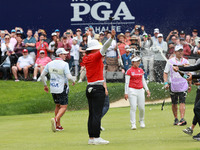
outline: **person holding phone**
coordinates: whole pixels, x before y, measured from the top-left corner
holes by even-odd
[[[37,54],[36,59],[38,58],[41,50],[43,50],[45,52],[45,56],[47,56],[47,51],[49,51],[49,47],[47,42],[43,41],[45,40],[45,37],[42,33],[40,36],[40,41],[36,43]]]

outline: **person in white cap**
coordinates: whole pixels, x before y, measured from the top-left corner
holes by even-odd
[[[131,129],[134,130],[136,129],[136,109],[138,105],[139,111],[139,117],[140,127],[143,128],[145,127],[144,119],[145,111],[145,97],[144,92],[145,94],[144,87],[147,93],[147,97],[150,97],[150,92],[146,83],[144,76],[144,71],[140,68],[139,67],[141,60],[141,58],[137,56],[133,58],[132,59],[132,67],[126,72],[125,79],[125,96],[124,94],[125,100],[128,100],[129,98],[130,106],[130,115]]]
[[[189,86],[187,80],[181,77],[181,75],[173,70],[173,65],[181,66],[182,65],[189,64],[188,60],[184,58],[183,57],[183,46],[181,45],[177,45],[175,48],[175,57],[171,58],[167,63],[165,67],[163,78],[164,78],[164,82],[165,88],[170,90],[170,94],[172,102],[172,109],[175,120],[174,121],[174,125],[186,125],[187,123],[184,118],[185,112],[185,101],[187,93],[187,91],[190,92],[191,90],[191,82]],[[179,121],[178,118],[177,112],[178,112],[177,104],[179,99],[180,107],[179,105],[181,121]],[[169,79],[168,77],[169,74]]]
[[[133,54],[132,53],[133,49],[131,49],[129,45],[126,45],[125,47],[126,53],[122,55],[122,59],[124,68],[124,74],[131,66],[131,58]]]
[[[154,43],[153,44],[152,48],[151,48],[154,55],[154,71],[155,81],[158,82],[163,82],[163,74],[164,68],[166,64],[166,62],[162,55],[161,54],[160,49],[164,55],[166,55],[168,48],[167,44],[163,39],[163,34],[159,33],[158,36],[158,41]]]
[[[107,144],[110,142],[101,138],[100,135],[101,120],[103,107],[104,106],[105,96],[105,89],[103,85],[104,81],[103,72],[104,65],[103,64],[102,58],[105,54],[107,50],[110,46],[116,33],[114,29],[113,31],[112,29],[111,36],[106,42],[103,46],[96,40],[88,40],[88,47],[86,50],[86,54],[83,58],[83,62],[85,66],[86,70],[86,74],[88,83],[86,90],[86,96],[88,100],[89,110],[88,127],[88,131],[89,137],[88,144],[93,145],[103,144]],[[88,31],[87,33],[90,37],[91,32]]]
[[[58,48],[56,52],[57,58],[46,65],[41,75],[41,79],[44,85],[44,91],[48,93],[49,89],[46,82],[45,77],[45,76],[48,72],[50,75],[50,91],[52,94],[52,96],[56,105],[55,110],[55,118],[53,118],[51,119],[52,129],[53,132],[60,131],[64,130],[60,123],[60,119],[64,114],[67,108],[68,102],[68,93],[69,91],[68,80],[70,80],[73,82],[72,85],[76,84],[70,72],[68,63],[65,62],[66,56],[69,53],[63,48]]]
[[[160,32],[158,28],[155,28],[154,31],[154,35],[155,36],[151,37],[152,42],[155,43],[158,41],[158,35]]]

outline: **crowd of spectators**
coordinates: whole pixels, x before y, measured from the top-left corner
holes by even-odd
[[[57,29],[51,34],[51,38],[48,38],[45,30],[40,29],[33,34],[33,31],[30,29],[25,33],[21,27],[17,27],[12,29],[10,33],[6,30],[1,30],[0,33],[0,77],[4,80],[13,79],[16,81],[24,80],[26,81],[31,80],[36,81],[40,81],[39,76],[47,63],[55,59],[56,55],[55,51],[59,48],[63,48],[69,52],[66,60],[69,64],[70,70],[76,79],[80,82],[84,80],[86,72],[82,60],[83,57],[87,48],[87,44],[88,38],[95,39],[99,41],[102,46],[111,35],[109,29],[96,34],[91,26],[87,32],[91,32],[90,37],[79,28],[74,33],[71,29],[67,29],[66,32],[62,33]],[[163,73],[166,62],[160,51],[160,49],[167,59],[174,57],[174,49],[176,45],[183,45],[184,57],[187,59],[197,59],[196,54],[200,53],[200,40],[197,29],[192,30],[190,35],[186,35],[184,31],[179,32],[176,28],[167,35],[165,39],[161,31],[157,28],[154,29],[154,35],[148,34],[144,26],[136,25],[132,31],[127,30],[123,33],[118,34],[106,53],[104,62],[105,64],[105,70],[108,72],[120,72],[124,73],[131,67],[131,58],[135,56],[140,56],[142,60],[140,67],[143,67],[146,79],[150,81],[163,82]]]

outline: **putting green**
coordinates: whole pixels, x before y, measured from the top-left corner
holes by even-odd
[[[146,128],[142,129],[139,127],[139,123],[137,122],[137,130],[130,130],[129,107],[121,108],[111,108],[102,121],[102,125],[106,130],[102,132],[101,137],[110,141],[110,145],[87,145],[88,138],[87,129],[87,123],[88,111],[86,110],[66,112],[62,119],[62,125],[65,131],[53,133],[50,127],[50,120],[53,116],[53,113],[48,113],[29,115],[7,116],[0,116],[0,150],[91,150],[108,150],[145,150],[149,149],[158,150],[187,150],[200,149],[200,142],[193,140],[191,136],[186,135],[181,131],[187,126],[173,126],[173,117],[171,109],[171,105],[166,105],[163,111],[160,110],[161,106],[159,105],[150,105],[146,107],[145,120]],[[193,105],[187,105],[185,118],[188,122],[188,126],[191,125],[193,114]],[[194,134],[198,134],[199,128],[198,125],[195,129]],[[137,112],[137,119],[138,121],[138,110]]]

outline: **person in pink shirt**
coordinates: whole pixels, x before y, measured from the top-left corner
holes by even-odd
[[[45,51],[43,50],[41,50],[39,54],[39,56],[36,61],[34,71],[33,77],[33,81],[37,81],[37,77],[38,71],[40,71],[40,74],[42,72],[44,68],[48,63],[52,61],[49,57],[45,56]],[[40,79],[39,77],[38,81],[40,81]]]
[[[120,33],[117,37],[119,41],[117,44],[119,49],[120,53],[121,56],[126,53],[125,46],[126,46],[125,39],[125,35],[122,33]]]
[[[144,87],[147,93],[147,97],[151,96],[150,95],[150,92],[146,83],[144,76],[144,71],[140,68],[139,67],[141,60],[141,58],[137,56],[133,58],[132,59],[132,67],[126,72],[125,81],[125,96],[124,94],[125,100],[129,99],[130,105],[130,114],[131,128],[132,130],[136,130],[136,109],[138,105],[139,111],[139,117],[140,127],[143,128],[145,127],[144,119],[145,109],[145,97],[144,92],[145,94]]]

